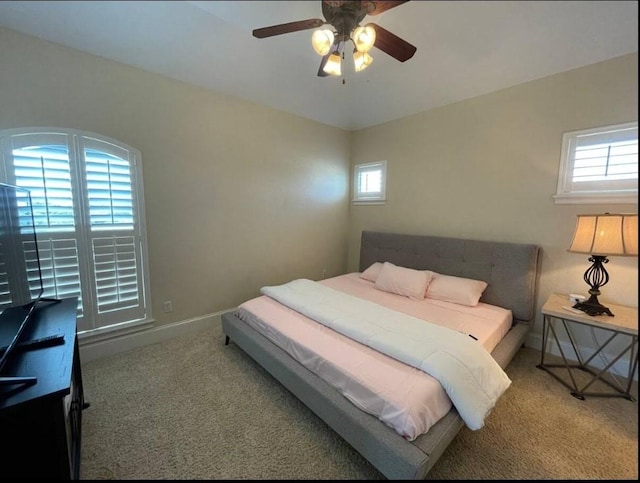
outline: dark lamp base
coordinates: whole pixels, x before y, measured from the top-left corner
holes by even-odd
[[[611,316],[615,316],[614,315],[609,308],[600,304],[596,296],[592,295],[587,301],[583,302],[579,302],[574,305],[573,308],[580,310],[591,316],[596,316],[605,314]]]

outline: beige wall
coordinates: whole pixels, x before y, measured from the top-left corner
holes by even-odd
[[[634,54],[542,79],[356,132],[352,138],[352,163],[387,160],[387,201],[385,205],[351,207],[350,218],[348,270],[356,270],[358,266],[360,232],[365,229],[539,244],[543,249],[542,270],[539,288],[539,308],[551,292],[586,293],[588,288],[582,277],[589,264],[587,256],[565,252],[572,238],[577,213],[637,212],[637,205],[557,205],[552,198],[556,191],[562,132],[634,120],[638,120],[638,57]],[[602,290],[601,300],[638,307],[638,258],[611,257],[607,269],[612,279]],[[538,314],[537,330],[542,320]]]
[[[539,307],[551,292],[586,292],[582,276],[589,264],[585,256],[566,252],[577,214],[610,211],[637,212],[637,205],[555,205],[552,197],[556,188],[562,132],[637,119],[637,54],[567,72],[360,131],[350,133],[241,100],[225,96],[0,28],[0,129],[29,126],[59,126],[96,132],[122,141],[142,151],[153,312],[160,325],[228,309],[257,294],[259,287],[299,277],[320,278],[324,268],[329,276],[357,269],[359,235],[365,229],[540,244],[544,251],[539,291]],[[388,163],[388,202],[381,206],[352,206],[348,203],[350,164],[386,159]],[[637,258],[612,257],[607,267],[611,278],[600,299],[637,306]],[[164,315],[161,302],[171,299],[175,312]]]
[[[230,308],[255,295],[262,285],[281,283],[294,277],[320,278],[324,268],[329,276],[344,272],[346,265],[346,246],[348,217],[349,133],[245,101],[221,95],[0,28],[0,129],[33,126],[56,126],[91,131],[120,140],[142,151],[153,316],[161,324],[180,321]],[[162,310],[163,301],[172,300],[174,311],[165,315]]]

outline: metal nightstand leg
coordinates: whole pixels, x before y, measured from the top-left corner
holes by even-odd
[[[541,355],[541,360],[537,367],[547,372],[571,391],[571,395],[583,401],[585,396],[602,397],[622,397],[631,401],[636,401],[630,393],[633,375],[638,365],[638,337],[630,335],[632,341],[613,359],[602,369],[596,372],[587,366],[619,333],[615,332],[585,361],[583,361],[565,319],[560,319],[565,329],[578,363],[569,363],[565,355],[552,321],[553,317],[545,315],[543,319],[543,333]],[[603,377],[614,364],[628,352],[630,356],[626,388],[622,387],[617,381],[615,385]],[[547,351],[549,332],[552,333],[564,364],[548,364],[544,362],[545,355]],[[578,369],[591,375],[591,379],[579,390],[577,383],[571,370]],[[616,392],[586,392],[589,387],[598,380],[612,388]],[[571,384],[551,370],[553,368],[563,368],[567,370]]]

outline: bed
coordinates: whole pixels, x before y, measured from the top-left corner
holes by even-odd
[[[426,432],[418,432],[410,438],[400,434],[387,423],[359,407],[325,380],[299,362],[288,352],[272,341],[276,339],[258,331],[245,314],[238,309],[221,315],[225,343],[234,342],[296,396],[384,475],[390,479],[423,479],[465,423],[455,406],[443,407],[444,415],[437,415],[437,420],[429,424]],[[533,323],[536,304],[535,298],[541,249],[535,245],[471,240],[454,238],[362,231],[359,270],[363,272],[374,264],[387,262],[401,267],[487,282],[479,303],[507,310],[511,316],[507,327],[494,343],[490,345],[492,358],[501,368],[505,368],[522,345]],[[353,278],[348,283],[356,283],[357,274],[344,274]]]

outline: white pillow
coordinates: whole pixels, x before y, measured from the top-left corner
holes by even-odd
[[[403,267],[397,266],[389,262],[384,262],[380,273],[375,282],[375,288],[388,292],[408,297],[414,300],[424,300],[426,291],[432,276],[432,272],[428,271],[411,269]]]
[[[451,302],[467,306],[476,306],[481,296],[488,284],[482,281],[446,275],[434,273],[426,292],[426,297],[428,298]]]
[[[372,282],[376,281],[382,269],[383,264],[380,262],[375,262],[359,275],[364,279]]]

